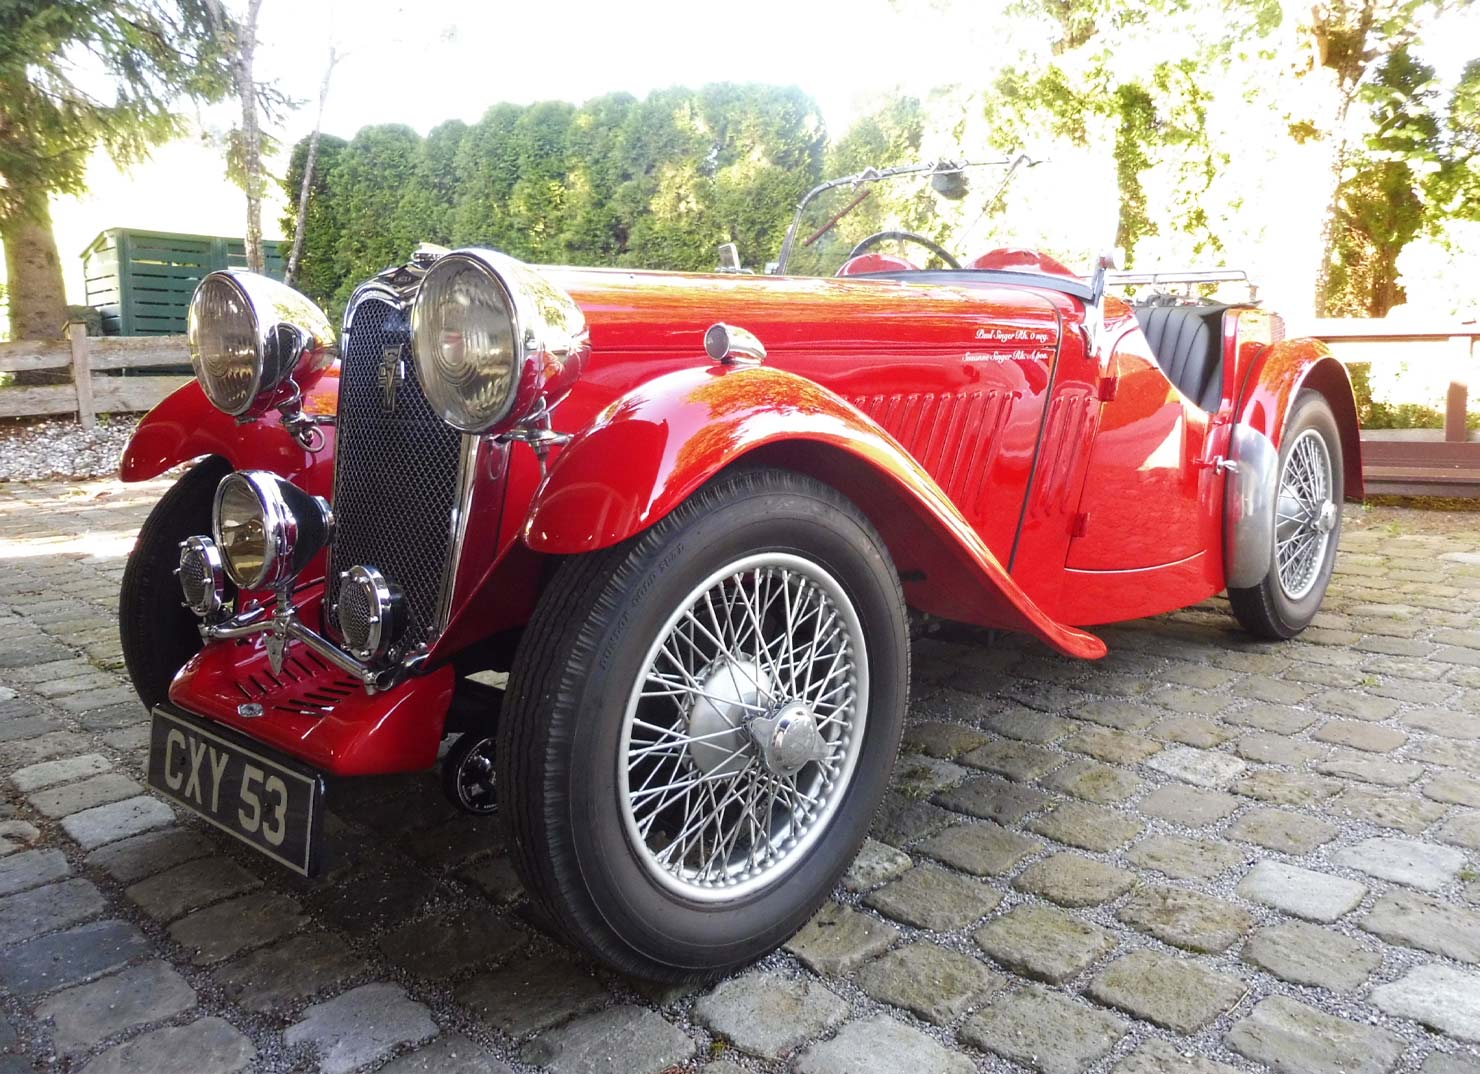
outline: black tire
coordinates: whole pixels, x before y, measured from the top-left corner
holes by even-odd
[[[542,597],[516,655],[498,735],[498,781],[516,864],[537,907],[572,941],[620,972],[669,981],[699,981],[748,963],[779,946],[810,918],[854,857],[885,791],[901,734],[908,693],[909,653],[904,603],[898,579],[881,539],[858,509],[834,490],[809,478],[778,470],[740,469],[722,475],[645,533],[616,547],[562,562]],[[866,638],[869,702],[851,779],[837,794],[835,812],[780,876],[754,891],[720,903],[689,900],[654,880],[626,832],[617,766],[628,699],[660,630],[695,586],[747,556],[772,553],[802,557],[840,583]]]
[[[212,457],[197,464],[168,489],[144,522],[126,566],[121,586],[119,613],[121,646],[128,675],[146,708],[166,700],[172,677],[202,646],[197,617],[185,607],[175,572],[178,565],[180,541],[211,532],[212,501],[218,483],[231,468],[224,458]]]
[[[1283,485],[1292,450],[1306,433],[1314,434],[1323,443],[1329,462],[1330,500],[1335,504],[1334,520],[1320,560],[1306,590],[1292,595],[1282,580],[1278,564],[1279,548],[1275,540],[1268,573],[1258,585],[1247,588],[1229,588],[1228,595],[1234,615],[1247,632],[1259,637],[1276,640],[1292,638],[1305,629],[1319,611],[1335,562],[1341,527],[1341,506],[1344,500],[1342,445],[1339,428],[1330,405],[1320,393],[1306,389],[1298,395],[1283,432],[1279,463],[1280,480]]]

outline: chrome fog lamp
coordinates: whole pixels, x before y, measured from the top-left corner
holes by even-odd
[[[383,657],[402,632],[406,624],[406,606],[401,587],[387,581],[381,573],[373,567],[357,565],[341,573],[337,610],[337,620],[340,633],[348,651],[361,660],[372,663]]]
[[[222,558],[214,542],[209,537],[193,536],[181,542],[176,574],[179,580],[186,607],[202,618],[210,617],[222,608],[224,588]]]
[[[194,373],[210,402],[225,413],[245,420],[260,416],[274,405],[286,403],[311,382],[334,362],[336,338],[326,316],[311,300],[282,283],[254,273],[219,271],[204,276],[192,297],[187,318],[187,340]],[[291,381],[284,393],[277,391]]]
[[[326,500],[303,491],[274,473],[258,470],[230,472],[218,485],[214,500],[213,533],[227,576],[244,591],[276,587],[294,578],[330,540],[334,518]]]
[[[589,349],[585,317],[573,299],[530,267],[492,250],[462,250],[440,257],[422,279],[411,313],[412,348],[418,382],[435,410],[451,426],[466,433],[502,433],[563,397],[583,370]]]

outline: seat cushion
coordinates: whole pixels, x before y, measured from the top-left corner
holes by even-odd
[[[1228,305],[1197,305],[1193,306],[1143,306],[1137,308],[1136,314],[1152,351],[1161,367],[1173,384],[1189,399],[1204,410],[1215,411],[1221,399],[1223,363],[1222,317]]]

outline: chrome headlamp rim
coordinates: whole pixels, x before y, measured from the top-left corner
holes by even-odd
[[[298,522],[279,487],[277,475],[261,470],[245,470],[228,473],[217,486],[213,502],[212,533],[215,543],[222,552],[223,565],[228,577],[242,590],[260,590],[278,584],[291,566],[292,552],[297,540]],[[244,575],[233,563],[223,536],[222,508],[225,497],[235,484],[245,484],[256,501],[261,517],[264,534],[263,564],[254,574]]]
[[[192,295],[187,315],[187,341],[196,378],[211,405],[236,418],[248,421],[268,411],[276,403],[293,405],[294,396],[326,370],[337,356],[337,339],[327,315],[311,300],[291,287],[261,274],[237,270],[216,270],[203,277]],[[211,287],[230,287],[246,311],[254,353],[249,387],[240,403],[224,405],[207,372],[207,364],[200,350],[199,330],[204,316],[200,308]],[[297,388],[279,399],[279,389],[292,380]]]
[[[264,349],[262,345],[260,320],[255,307],[245,289],[228,271],[214,271],[202,278],[192,295],[187,312],[187,343],[195,376],[209,402],[218,409],[231,416],[242,416],[251,408],[262,391],[262,380],[265,372]],[[208,365],[199,341],[201,326],[205,318],[202,307],[211,289],[223,286],[234,292],[237,299],[244,308],[248,319],[248,334],[252,339],[256,350],[251,373],[251,384],[241,403],[233,406],[224,402],[208,371]]]
[[[411,307],[410,328],[412,358],[420,383],[442,420],[462,433],[478,434],[500,426],[518,406],[523,385],[527,348],[518,307],[511,289],[487,261],[462,251],[441,256],[425,273]],[[492,287],[508,316],[513,352],[511,362],[511,384],[495,414],[484,421],[466,421],[436,404],[433,398],[440,371],[431,357],[418,346],[428,317],[427,298],[432,288],[440,283],[440,277],[458,268],[470,268],[488,285]]]
[[[417,344],[426,312],[426,297],[438,274],[468,265],[495,287],[509,315],[514,351],[514,382],[507,401],[493,419],[474,423],[459,421],[438,406],[438,413],[446,423],[468,435],[501,435],[563,398],[584,370],[590,351],[589,332],[584,313],[572,297],[529,265],[496,250],[471,247],[440,255],[425,271],[410,302],[412,359],[424,391],[431,397],[430,382],[438,370]]]

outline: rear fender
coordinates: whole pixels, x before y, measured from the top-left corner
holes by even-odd
[[[198,383],[192,381],[169,395],[143,417],[124,450],[120,466],[120,478],[127,482],[147,480],[179,464],[202,456],[217,455],[227,459],[234,469],[266,469],[285,477],[312,494],[329,496],[332,484],[334,433],[332,426],[318,427],[324,441],[317,451],[309,451],[283,427],[276,413],[242,424],[209,403]],[[337,406],[339,380],[337,367],[324,374],[304,395],[304,410],[311,415],[333,415]]]
[[[1345,499],[1360,502],[1364,497],[1361,460],[1360,429],[1354,394],[1346,368],[1321,341],[1306,338],[1273,343],[1252,366],[1246,376],[1237,409],[1238,423],[1264,435],[1277,451],[1281,446],[1286,421],[1300,391],[1307,388],[1320,392],[1332,408],[1342,440]]]
[[[738,369],[694,368],[659,377],[616,401],[564,448],[534,497],[523,532],[525,544],[540,553],[577,554],[611,546],[655,524],[722,470],[740,460],[783,466],[813,475],[849,496],[870,517],[889,548],[912,605],[957,620],[1032,633],[1066,655],[1096,659],[1106,652],[1101,639],[1053,620],[1021,590],[936,483],[882,428],[839,397],[808,380],[783,371],[756,367]]]

